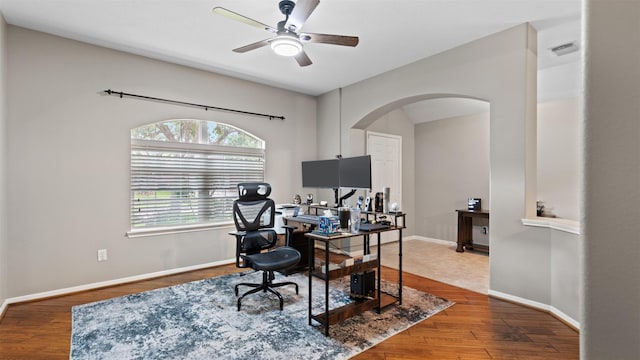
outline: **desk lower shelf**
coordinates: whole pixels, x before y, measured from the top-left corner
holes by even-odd
[[[353,316],[378,307],[378,299],[373,299],[363,300],[359,300],[349,304],[333,309],[328,312],[328,325],[336,324]],[[381,293],[380,309],[397,302],[398,298],[392,295],[382,292]],[[312,319],[325,326],[325,321],[327,321],[327,313],[322,313],[320,314],[312,315]]]
[[[361,263],[334,269],[328,271],[328,275],[320,270],[327,265],[322,265],[314,269],[313,276],[317,277],[324,280],[334,280],[355,273],[363,272],[369,270],[378,268],[378,260],[372,260],[365,262]]]

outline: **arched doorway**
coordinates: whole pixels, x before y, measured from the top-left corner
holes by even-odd
[[[396,136],[401,137],[403,145],[401,156],[403,182],[407,189],[401,203],[404,209],[414,220],[409,239],[434,242],[451,252],[453,263],[447,264],[444,257],[439,261],[422,261],[417,254],[417,266],[424,268],[413,271],[418,274],[455,285],[486,293],[488,289],[488,259],[486,254],[455,254],[455,247],[457,236],[457,220],[456,209],[465,208],[468,197],[479,197],[483,199],[483,207],[489,209],[489,103],[478,99],[450,94],[434,94],[411,98],[412,104],[400,99],[394,106],[383,106],[388,112],[368,122],[357,122],[355,136],[362,134],[368,139],[370,134]],[[465,261],[471,261],[479,267],[476,278],[464,283],[469,276],[462,271],[456,276],[456,272],[451,270],[459,266],[466,266]],[[474,239],[483,244],[489,245],[488,223],[474,226]],[[413,254],[410,250],[404,257],[408,262]],[[372,173],[376,172],[375,166],[376,162],[372,161]],[[364,151],[371,154],[366,141]],[[431,265],[435,262],[439,264],[440,270]],[[425,249],[421,243],[417,249]],[[471,257],[484,257],[479,260]]]

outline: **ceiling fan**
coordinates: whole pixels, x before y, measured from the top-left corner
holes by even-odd
[[[356,47],[360,39],[355,36],[336,35],[298,32],[302,27],[308,18],[318,5],[320,0],[298,0],[296,4],[290,0],[283,0],[279,2],[279,8],[285,19],[277,24],[277,29],[227,9],[220,7],[213,8],[213,12],[231,19],[256,27],[261,28],[277,35],[276,36],[234,49],[233,51],[239,53],[243,53],[269,45],[277,54],[285,56],[293,56],[300,66],[307,66],[312,64],[312,62],[303,49],[303,43],[322,43],[336,45]]]

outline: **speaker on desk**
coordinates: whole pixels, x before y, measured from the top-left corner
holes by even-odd
[[[367,209],[363,208],[364,197],[361,195],[359,195],[357,199],[357,203],[356,208],[361,210],[365,210]]]
[[[365,198],[364,209],[362,210],[367,211],[372,211],[371,198],[369,197],[367,197]]]
[[[383,190],[384,196],[383,211],[384,213],[388,213],[389,212],[390,198],[390,188],[388,187],[384,187]]]
[[[370,297],[374,295],[375,289],[375,271],[367,271],[367,272],[351,274],[351,296],[355,298]]]
[[[383,206],[384,204],[384,196],[382,192],[377,192],[375,196],[375,202],[374,206],[375,212],[383,212],[384,210]]]

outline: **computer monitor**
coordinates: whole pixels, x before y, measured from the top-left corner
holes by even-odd
[[[372,180],[371,179],[371,155],[364,155],[366,156],[361,156],[345,158],[340,158],[339,165],[339,185],[344,188],[361,189],[371,189]]]
[[[306,188],[339,188],[339,163],[337,158],[335,159],[326,160],[304,161],[302,163],[302,186]]]

